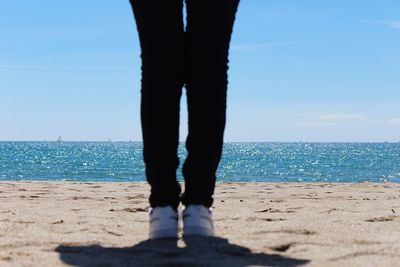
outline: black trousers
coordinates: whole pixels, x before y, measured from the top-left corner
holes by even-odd
[[[226,116],[226,101],[228,78],[228,52],[236,11],[240,0],[186,0],[187,22],[185,28],[183,20],[183,0],[130,0],[133,9],[140,40],[142,65],[141,96],[141,117],[143,141],[143,155],[147,180],[151,186],[150,203],[151,207],[170,205],[176,208],[181,200],[183,205],[202,204],[208,207],[212,206],[217,168],[221,157]],[[181,195],[181,189],[176,177],[176,171],[179,165],[177,151],[179,139],[179,126],[180,100],[183,86],[186,87],[188,110],[188,135],[186,141],[187,157],[183,165],[183,174],[185,181],[185,192]]]

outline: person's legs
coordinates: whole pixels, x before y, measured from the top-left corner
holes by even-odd
[[[187,24],[185,36],[186,87],[187,93],[189,124],[189,132],[186,143],[188,154],[183,166],[183,175],[185,179],[185,191],[181,198],[182,202],[185,206],[192,204],[201,204],[207,207],[212,206],[216,175],[216,171],[221,157],[226,116],[226,105],[228,58],[229,45],[236,12],[240,0],[186,0],[187,10]]]
[[[143,153],[147,180],[151,186],[150,203],[151,207],[171,205],[174,209],[179,205],[180,184],[176,181],[176,170],[179,165],[179,159],[177,155],[177,149],[179,142],[179,106],[184,80],[184,41],[183,16],[182,12],[183,6],[183,0],[131,0],[140,40],[142,64],[141,117],[143,140]]]

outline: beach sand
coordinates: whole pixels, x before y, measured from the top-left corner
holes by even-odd
[[[214,208],[215,227],[218,238],[195,237],[176,240],[148,241],[148,201],[149,186],[145,183],[87,182],[24,182],[2,181],[0,187],[0,266],[400,266],[400,184],[386,183],[358,183],[354,184],[310,183],[217,183]]]

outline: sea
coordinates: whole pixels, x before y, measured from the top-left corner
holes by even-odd
[[[400,182],[400,143],[319,143],[297,142],[290,143],[280,142],[233,142],[224,144],[223,155],[217,173],[217,181],[266,182],[361,182],[365,181],[378,182]],[[145,181],[145,176],[141,142],[80,142],[0,142],[0,180],[48,180],[71,181]],[[184,143],[180,143],[178,151],[181,165],[177,171],[177,178],[182,181],[181,167],[186,155]]]

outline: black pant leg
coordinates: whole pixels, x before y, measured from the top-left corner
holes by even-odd
[[[151,207],[170,205],[177,207],[179,203],[180,186],[176,179],[176,171],[179,165],[179,159],[177,155],[177,150],[179,142],[179,106],[184,80],[184,31],[182,10],[183,6],[183,0],[130,0],[133,10],[140,39],[142,63],[141,98],[141,117],[143,141],[143,155],[147,180],[151,186],[150,203]]]
[[[216,171],[221,157],[223,146],[223,137],[226,119],[226,99],[228,79],[227,75],[228,67],[228,53],[230,40],[239,0],[186,0],[187,8],[187,23],[185,39],[186,84],[188,107],[189,131],[186,143],[188,154],[183,166],[183,175],[185,179],[185,192],[182,196],[183,205],[194,204],[202,204],[209,207],[212,205],[216,176]]]

